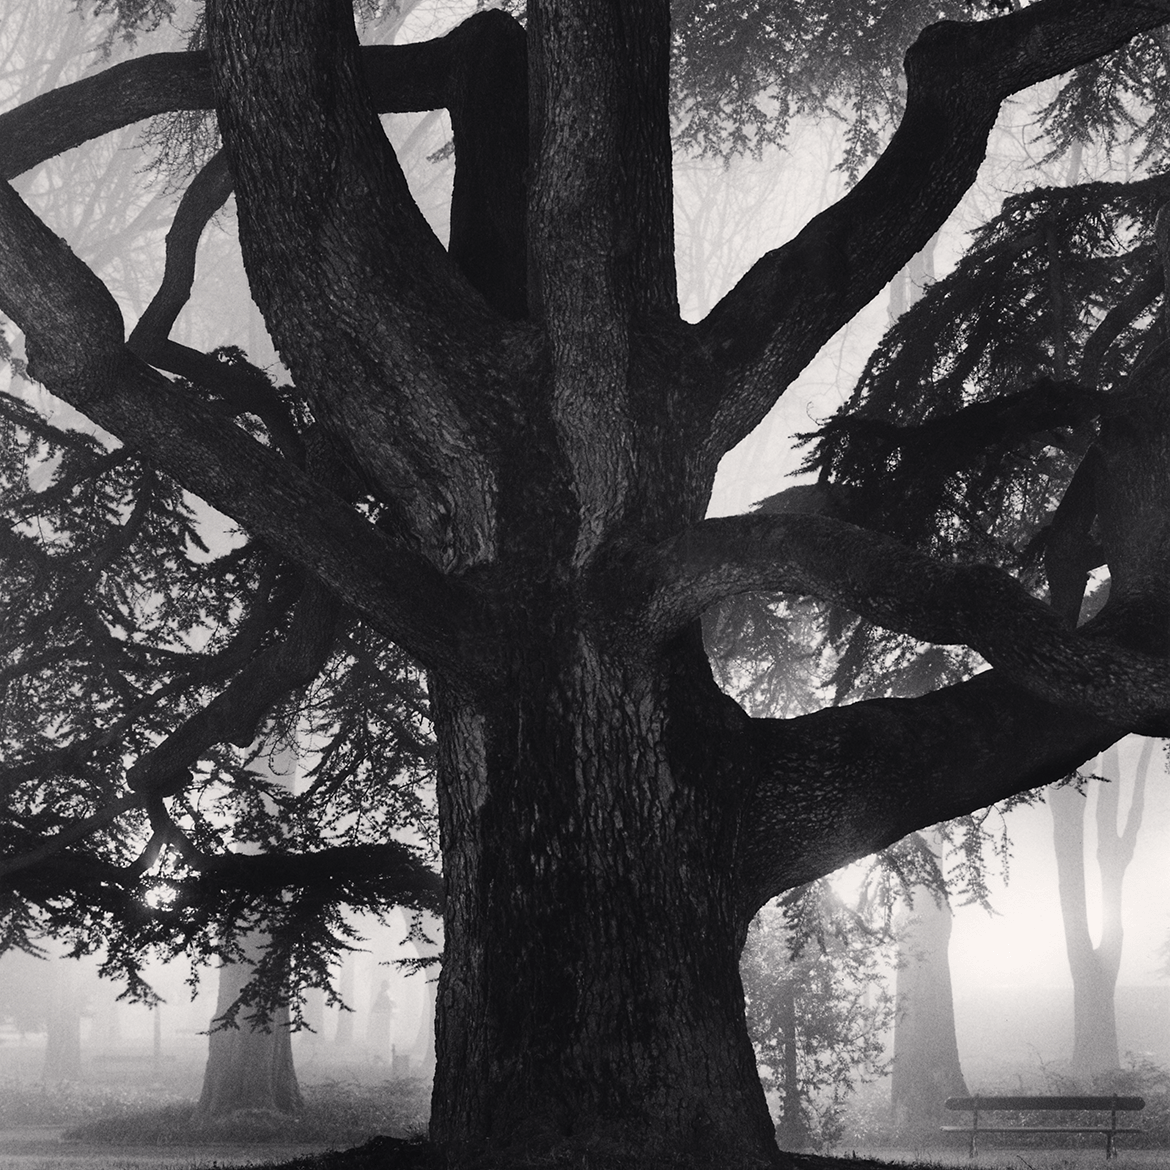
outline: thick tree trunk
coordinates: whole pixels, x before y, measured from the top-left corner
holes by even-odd
[[[514,691],[491,709],[463,704],[439,684],[433,690],[440,749],[440,804],[447,900],[431,1137],[456,1147],[496,1146],[537,1153],[562,1146],[641,1153],[647,1159],[693,1156],[765,1164],[776,1157],[772,1126],[747,1033],[737,960],[746,928],[726,862],[735,845],[734,801],[703,772],[705,728],[677,726],[669,717],[671,680],[652,668],[624,664],[580,634],[563,647],[561,659],[517,662]],[[682,674],[696,666],[693,649],[674,664]]]
[[[453,1149],[616,1149],[649,1164],[690,1154],[726,1166],[778,1158],[745,1024],[737,961],[750,915],[764,900],[933,821],[1029,786],[1169,702],[1162,663],[1132,662],[1055,627],[1020,590],[995,573],[927,562],[879,535],[806,516],[701,522],[720,457],[758,424],[796,373],[928,240],[974,178],[1000,103],[1007,94],[1120,44],[1163,14],[1102,3],[1034,6],[1001,21],[937,26],[908,53],[907,117],[881,159],[844,200],[757,264],[699,327],[681,326],[673,283],[668,0],[542,0],[529,6],[527,70],[509,18],[481,13],[475,28],[514,42],[493,101],[455,39],[435,48],[417,108],[451,107],[458,162],[451,259],[422,219],[374,112],[348,3],[208,2],[207,33],[219,120],[236,190],[241,247],[256,303],[326,442],[376,504],[377,524],[331,490],[346,479],[282,458],[125,353],[118,305],[9,189],[0,188],[0,302],[29,338],[29,370],[283,555],[432,672],[446,905],[432,1136]],[[714,693],[699,644],[677,633],[723,596],[756,588],[816,595],[922,639],[971,645],[1046,701],[1086,708],[1068,736],[1020,715],[1041,702],[988,677],[949,693],[754,724]],[[532,136],[497,152],[488,133],[531,119]],[[1024,762],[1005,767],[1005,725],[1025,738]],[[471,246],[482,222],[502,241],[486,259]],[[480,188],[496,191],[508,214],[470,206]],[[1141,521],[1166,511],[1160,494]],[[162,772],[142,790],[164,791]]]
[[[935,1132],[942,1116],[944,1100],[949,1096],[967,1096],[967,1089],[959,1061],[948,951],[954,917],[946,900],[936,900],[933,892],[918,886],[912,906],[899,931],[899,964],[896,977],[896,1009],[891,1101],[896,1127],[907,1134]]]
[[[224,963],[220,968],[216,1012],[209,1038],[209,1052],[198,1111],[202,1115],[215,1118],[245,1108],[294,1114],[301,1111],[303,1104],[294,1067],[287,1009],[283,1009],[272,1019],[269,1031],[250,1026],[242,1010],[236,1028],[217,1028],[217,1024],[238,997],[251,975],[251,963]]]

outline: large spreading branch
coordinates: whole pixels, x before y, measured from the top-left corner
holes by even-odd
[[[380,496],[397,509],[401,525],[433,561],[450,569],[486,560],[494,546],[494,500],[497,476],[496,431],[513,406],[514,372],[505,356],[503,323],[474,291],[426,224],[379,122],[364,82],[351,7],[340,2],[296,6],[236,2],[208,4],[207,24],[219,123],[234,174],[241,246],[252,292],[299,390]]]
[[[174,883],[173,890],[182,909],[214,907],[224,894],[274,898],[289,892],[308,891],[319,903],[321,890],[329,890],[341,901],[356,891],[367,902],[374,894],[380,901],[441,913],[444,881],[411,847],[392,840],[378,844],[333,847],[309,853],[226,854],[207,859],[206,869]],[[34,904],[50,904],[62,898],[79,898],[92,909],[96,890],[102,904],[117,903],[115,911],[124,916],[126,899],[138,904],[141,873],[137,867],[127,869],[80,852],[65,851],[2,877],[3,886]]]
[[[215,101],[209,57],[206,51],[156,53],[137,57],[34,98],[0,116],[0,177],[8,181],[57,155],[119,129],[168,112],[214,110]],[[468,38],[457,29],[445,37],[416,44],[363,46],[361,60],[373,105],[381,113],[423,111],[443,108],[451,99],[453,79],[460,60],[460,42]]]
[[[313,580],[305,584],[286,635],[257,655],[215,698],[185,721],[130,769],[126,779],[132,789],[167,796],[187,784],[190,770],[205,753],[219,743],[230,742],[245,748],[254,740],[261,722],[283,697],[311,683],[324,666],[333,647],[340,611],[335,599]]]
[[[427,559],[391,540],[325,487],[135,357],[124,347],[121,314],[105,286],[28,208],[9,186],[0,187],[0,307],[25,333],[31,375],[128,444],[138,446],[175,479],[308,572],[318,576],[341,600],[423,663],[448,666],[459,677],[474,678],[484,624],[463,589],[440,573]]]
[[[643,601],[631,603],[639,636],[663,640],[723,598],[744,592],[788,592],[837,604],[889,629],[927,642],[970,646],[1012,681],[1049,702],[1088,711],[1119,726],[1170,729],[1170,671],[1165,660],[1069,629],[1051,607],[1031,597],[1011,576],[991,566],[944,563],[913,550],[888,536],[819,515],[756,514],[705,520],[624,567],[627,587],[641,593]]]
[[[0,178],[10,180],[58,154],[133,123],[166,112],[210,109],[214,101],[207,53],[161,53],[137,58],[41,95],[0,116]]]
[[[321,136],[333,147],[346,140],[356,170],[371,161],[373,202],[364,218],[342,199],[307,200],[308,231],[292,241],[293,255],[306,256],[317,233],[314,208],[333,207],[338,213],[324,276],[307,274],[318,330],[291,329],[292,339],[314,350],[315,368],[300,370],[311,397],[314,386],[346,387],[347,404],[316,404],[322,417],[331,419],[372,483],[379,484],[407,530],[413,528],[433,560],[475,559],[491,541],[489,495],[494,475],[480,438],[488,387],[501,387],[479,337],[453,356],[454,320],[465,327],[485,317],[415,209],[380,129],[367,125],[366,142],[349,143],[346,129],[361,112],[361,78],[352,78],[350,109],[335,108],[336,121]],[[524,181],[527,152],[526,72],[523,31],[500,12],[477,15],[443,38],[417,45],[366,47],[356,54],[373,109],[383,112],[449,108],[459,150],[452,214],[451,256],[467,279],[497,311],[515,319],[525,313]],[[206,52],[144,57],[59,89],[0,117],[0,173],[9,178],[62,151],[128,123],[171,110],[213,108],[212,68]],[[359,350],[379,348],[380,324],[376,274],[385,286],[387,274],[398,274],[398,286],[381,290],[409,318],[412,306],[398,295],[413,288],[424,303],[437,286],[445,303],[424,322],[399,329],[398,366],[380,389],[396,391],[398,413],[369,384],[369,367],[356,380],[345,371],[346,341]],[[139,338],[152,363],[202,382],[241,383],[242,371],[213,370],[211,358],[175,346],[148,319]],[[300,156],[301,179],[335,170],[309,151]],[[385,217],[386,173],[396,177],[396,218]],[[288,336],[276,337],[285,357],[298,373]],[[353,245],[347,256],[364,269],[344,272],[346,231]],[[303,152],[313,137],[292,133],[294,149]],[[284,291],[289,271],[278,261],[277,291]],[[330,288],[330,273],[347,289],[347,297]],[[382,242],[361,232],[374,222]],[[352,195],[351,174],[339,182]],[[274,208],[274,191],[260,205]],[[346,316],[339,329],[330,315]],[[441,545],[464,545],[462,554]],[[266,136],[260,154],[274,141]]]
[[[524,319],[528,313],[527,198],[526,179],[529,157],[527,38],[522,28],[502,11],[492,10],[476,14],[453,30],[441,43],[449,48],[449,62],[435,108],[446,107],[451,118],[455,157],[448,249],[451,258],[493,309],[512,319]],[[374,70],[362,51],[369,79]]]
[[[228,363],[170,339],[170,333],[179,314],[190,298],[195,276],[197,247],[205,227],[231,194],[232,181],[226,154],[221,150],[205,164],[185,191],[166,237],[164,277],[154,297],[146,308],[127,341],[128,348],[154,366],[192,381],[226,398],[232,414],[251,413],[263,420],[276,446],[289,457],[302,461],[304,447],[286,404],[280,400],[264,372],[246,362]]]
[[[911,832],[1060,779],[1120,737],[1117,724],[1044,701],[993,671],[914,699],[871,700],[787,720],[747,719],[736,748],[750,790],[744,806],[741,875],[745,915],[749,916],[768,899],[886,847]]]
[[[703,409],[708,412],[711,456],[716,459],[755,427],[785,388],[831,336],[869,302],[938,229],[974,181],[1000,104],[1011,94],[1121,46],[1134,35],[1170,21],[1170,4],[1163,0],[1043,0],[1004,17],[977,23],[942,22],[925,30],[906,54],[907,99],[904,116],[890,143],[868,173],[845,197],[812,220],[792,241],[764,256],[708,315],[696,332],[714,367],[717,389]]]

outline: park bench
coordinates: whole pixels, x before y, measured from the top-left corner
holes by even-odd
[[[1117,1134],[1142,1132],[1138,1128],[1118,1126],[1118,1112],[1141,1111],[1145,1103],[1141,1097],[1103,1096],[1029,1096],[1007,1097],[977,1095],[973,1097],[956,1097],[947,1099],[944,1106],[949,1110],[973,1113],[971,1126],[942,1126],[943,1132],[969,1133],[969,1154],[975,1157],[979,1133],[1099,1133],[1105,1136],[1107,1161],[1115,1155],[1114,1139]],[[1057,1126],[988,1125],[981,1122],[981,1114],[1002,1111],[1079,1111],[1110,1112],[1109,1124]]]

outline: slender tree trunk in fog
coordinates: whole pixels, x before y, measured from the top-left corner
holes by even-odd
[[[323,988],[310,988],[306,993],[303,1011],[306,1024],[312,1029],[312,1033],[319,1042],[324,1024],[324,1014],[325,1000]]]
[[[216,1024],[240,995],[252,972],[251,962],[224,963],[220,970],[216,1014],[209,1040],[209,1053],[198,1112],[206,1117],[216,1117],[242,1109],[260,1109],[295,1114],[304,1107],[294,1067],[287,1007],[275,1014],[268,1031],[251,1027],[241,1011],[238,1028],[216,1028]],[[258,955],[263,945],[258,943],[252,950]]]
[[[260,1109],[295,1114],[303,1108],[293,1057],[287,1005],[274,1014],[267,1028],[253,1027],[248,1020],[249,1010],[246,1002],[236,1016],[237,1027],[220,1027],[221,1021],[240,997],[269,940],[262,934],[254,934],[244,941],[242,961],[223,963],[220,968],[217,1004],[209,1039],[209,1052],[198,1113],[212,1117],[243,1109]],[[268,757],[260,756],[253,765],[291,789],[295,785],[297,762],[293,747],[277,748],[273,741]],[[268,731],[258,745],[266,743]]]
[[[435,1024],[437,993],[437,977],[429,968],[418,972],[414,977],[425,980],[422,1017],[412,1050],[412,1059],[418,1061],[413,1071],[415,1075],[425,1078],[433,1077],[435,1069]],[[441,952],[441,939],[442,923],[424,915],[421,924],[421,934],[411,934],[408,940],[415,950],[418,957],[422,959]]]
[[[422,1052],[419,1064],[419,1075],[425,1077],[433,1076],[435,1065],[435,1023],[436,985],[434,981],[429,981],[426,986],[424,1016],[420,1037]]]
[[[49,960],[48,974],[50,985],[49,1008],[47,1019],[47,1038],[43,1076],[45,1080],[70,1080],[79,1078],[81,1067],[80,1042],[80,1025],[81,1015],[76,976],[76,964],[71,960],[55,957]]]
[[[1122,950],[1122,889],[1125,870],[1131,861],[1143,813],[1145,783],[1154,740],[1146,739],[1136,771],[1131,804],[1123,832],[1117,832],[1120,778],[1118,750],[1113,747],[1101,757],[1102,770],[1111,782],[1096,784],[1097,859],[1100,877],[1102,914],[1100,942],[1094,947],[1089,931],[1084,863],[1084,817],[1087,799],[1073,787],[1054,788],[1047,795],[1053,818],[1059,894],[1074,995],[1074,1038],[1070,1067],[1075,1075],[1088,1079],[1120,1068],[1115,1008],[1115,991]]]
[[[339,1011],[334,1040],[336,1045],[344,1047],[352,1046],[354,1042],[354,1013],[352,1009],[355,982],[354,977],[354,962],[353,955],[348,953],[343,956],[338,979],[338,992],[343,1003],[347,1006]]]
[[[889,294],[888,319],[892,323],[920,299],[927,285],[936,280],[934,257],[940,235],[937,231],[922,250],[914,255],[909,262],[890,283]]]
[[[967,1096],[967,1089],[959,1062],[948,951],[952,928],[952,913],[948,902],[924,887],[916,887],[914,901],[899,932],[899,963],[896,978],[896,1015],[891,1100],[895,1123],[900,1131],[936,1130],[943,1112],[943,1103],[948,1096]],[[936,854],[942,843],[936,839],[929,842]]]
[[[777,1139],[781,1148],[795,1150],[803,1149],[808,1143],[808,1130],[801,1107],[801,1096],[799,1084],[797,1020],[796,1003],[796,985],[794,980],[785,980],[780,985],[780,1008],[778,1015],[783,1038],[784,1066],[784,1089],[781,1121],[777,1129]]]

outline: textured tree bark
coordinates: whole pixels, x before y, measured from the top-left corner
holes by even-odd
[[[959,1059],[948,952],[953,920],[947,900],[937,901],[933,892],[920,886],[899,931],[899,964],[896,976],[896,1008],[891,1100],[895,1124],[900,1131],[917,1134],[936,1133],[946,1097],[968,1095]]]
[[[449,888],[439,1002],[432,1136],[452,1146],[495,1146],[547,1153],[561,1146],[665,1156],[723,1157],[728,1164],[766,1164],[775,1156],[772,1128],[746,1029],[737,960],[746,924],[726,861],[738,835],[734,780],[706,768],[704,741],[719,713],[684,727],[672,710],[672,695],[700,665],[696,647],[678,648],[670,669],[624,661],[600,640],[576,633],[558,640],[560,653],[518,653],[512,692],[491,705],[462,704],[439,684],[434,697],[442,756],[440,786],[444,868]]]

